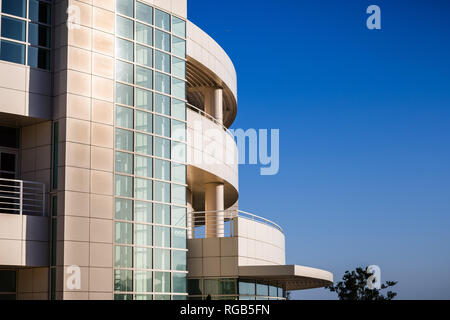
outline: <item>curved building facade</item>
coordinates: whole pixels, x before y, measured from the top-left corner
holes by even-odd
[[[0,299],[106,299],[129,300],[229,299],[284,299],[286,291],[324,286],[332,282],[332,274],[322,270],[285,264],[285,238],[282,228],[273,222],[238,209],[238,153],[234,137],[228,130],[237,115],[237,77],[232,61],[221,47],[207,34],[188,20],[186,0],[0,0]]]

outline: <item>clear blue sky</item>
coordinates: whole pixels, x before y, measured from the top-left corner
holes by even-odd
[[[212,36],[227,52],[234,63],[238,77],[238,113],[233,128],[280,128],[280,173],[275,176],[260,176],[257,166],[240,166],[240,208],[269,218],[280,224],[286,232],[287,263],[324,268],[333,272],[337,281],[346,270],[375,263],[381,267],[382,279],[400,281],[395,288],[399,299],[450,299],[450,1],[417,0],[361,1],[309,0],[258,1],[254,0],[225,1],[188,0],[188,18]],[[381,7],[382,29],[371,31],[366,28],[366,9],[371,3]],[[336,297],[324,289],[295,292],[292,297],[302,299]]]

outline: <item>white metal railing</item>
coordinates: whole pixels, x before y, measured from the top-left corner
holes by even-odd
[[[37,182],[20,180],[0,178],[0,213],[45,216],[45,184]]]
[[[211,115],[200,109],[191,104],[187,103],[186,102],[187,107],[191,110],[195,112],[200,114],[216,124],[222,128],[225,132],[231,136],[234,141],[234,136],[229,129],[228,129],[219,121]]]
[[[256,215],[244,211],[233,209],[226,209],[228,210],[214,211],[202,211],[188,212],[187,222],[188,234],[188,238],[194,239],[197,238],[206,238],[206,223],[213,225],[217,232],[223,233],[223,237],[230,237],[237,236],[235,226],[235,222],[237,222],[237,218],[242,218],[264,224],[276,229],[283,233],[283,229],[279,225],[272,221]],[[217,219],[222,219],[223,216],[223,228],[218,229]]]

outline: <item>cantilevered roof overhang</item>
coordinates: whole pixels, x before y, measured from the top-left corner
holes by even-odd
[[[308,289],[323,287],[333,283],[333,274],[324,270],[304,266],[294,265],[260,265],[256,266],[239,266],[239,278],[265,281],[271,283],[278,285],[282,285],[284,289],[290,291]]]

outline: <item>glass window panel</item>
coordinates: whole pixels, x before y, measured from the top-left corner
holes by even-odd
[[[172,159],[181,162],[186,162],[186,144],[180,142],[172,141]]]
[[[133,291],[132,282],[132,271],[126,270],[114,270],[114,291],[127,292],[129,292]]]
[[[152,114],[150,113],[137,110],[136,113],[136,129],[142,131],[149,132],[147,133],[152,133],[153,131],[152,126],[153,128]]]
[[[155,226],[155,246],[160,247],[170,247],[170,229],[169,227],[159,226]]]
[[[167,180],[170,181],[170,162],[168,161],[157,159],[155,159],[155,178],[163,180]]]
[[[136,17],[137,19],[147,23],[149,24],[153,24],[153,8],[147,5],[140,2],[136,2]]]
[[[1,36],[4,37],[20,41],[25,41],[25,35],[26,25],[25,21],[8,17],[6,16],[2,16],[1,19]]]
[[[130,61],[134,61],[134,46],[132,42],[123,39],[117,38],[116,39],[116,56],[119,58]]]
[[[168,183],[157,181],[155,181],[155,187],[154,185],[155,191],[155,200],[158,201],[163,202],[170,203],[170,184]]]
[[[170,159],[170,140],[158,137],[155,137],[155,155],[159,157]]]
[[[255,284],[256,283],[239,281],[239,294],[244,295],[255,295],[256,293],[256,289]]]
[[[29,3],[29,18],[33,21],[49,24],[51,24],[51,18],[50,14],[51,12],[50,5],[43,2],[41,2],[37,0],[30,0]]]
[[[162,50],[169,52],[170,52],[170,35],[167,33],[159,30],[155,30],[155,47]]]
[[[151,246],[153,241],[152,238],[152,225],[134,224],[134,244],[137,245]]]
[[[160,270],[170,270],[170,250],[164,249],[155,248],[155,269]]]
[[[155,93],[155,112],[167,115],[170,115],[170,98],[167,96]]]
[[[130,17],[134,17],[134,0],[116,0],[116,10],[117,12]]]
[[[186,251],[173,250],[172,253],[172,270],[185,271],[186,271]]]
[[[131,294],[114,294],[114,300],[120,301],[123,300],[133,300],[133,295]]]
[[[116,102],[122,104],[126,105],[133,106],[134,102],[133,93],[133,87],[119,83],[116,83]]]
[[[185,122],[181,122],[176,120],[172,120],[172,138],[177,140],[186,141],[186,124]]]
[[[278,297],[283,297],[283,289],[282,288],[278,288],[277,292],[278,290]]]
[[[131,131],[116,128],[115,131],[115,145],[116,149],[119,149],[129,151],[133,151],[133,132]]]
[[[132,214],[133,216],[132,209],[133,201],[128,199],[122,199],[116,198],[115,201],[115,218],[121,220],[132,220]]]
[[[152,218],[152,209],[153,205],[151,202],[135,201],[135,221],[142,222],[151,223],[153,219]]]
[[[173,54],[183,58],[185,58],[186,54],[186,44],[185,40],[181,39],[177,37],[173,36],[172,39],[172,52]]]
[[[178,98],[185,99],[186,97],[186,92],[185,81],[174,78],[172,78],[172,95]]]
[[[170,94],[170,76],[157,72],[155,72],[155,90],[168,94]]]
[[[157,50],[155,50],[155,68],[161,71],[168,73],[170,73],[170,55],[167,54]]]
[[[44,69],[49,70],[50,68],[50,50],[45,50],[47,49],[33,47],[29,46],[28,49],[28,65],[32,67]]]
[[[138,108],[145,109],[151,111],[152,111],[153,99],[152,101],[153,95],[153,93],[144,89],[136,88],[136,107]]]
[[[162,116],[156,115],[155,116],[155,133],[162,136],[169,137],[170,139],[170,119]]]
[[[145,46],[139,45],[137,43],[136,48],[136,63],[150,67],[154,66],[153,65],[153,51],[152,49]]]
[[[133,172],[133,155],[128,153],[120,152],[115,151],[115,171],[118,172],[132,174]]]
[[[185,293],[186,291],[186,274],[184,273],[174,273],[172,274],[173,284],[173,292],[176,293]]]
[[[202,295],[203,293],[202,279],[188,279],[187,281],[188,285],[188,289],[187,287],[188,293],[190,295]]]
[[[184,229],[172,228],[172,246],[173,248],[186,249],[186,230]]]
[[[115,195],[118,196],[128,197],[132,197],[132,177],[119,175],[115,175]]]
[[[131,223],[117,222],[115,224],[115,241],[116,243],[127,244],[131,244],[133,240],[132,235],[132,225]]]
[[[115,266],[118,267],[127,268],[131,268],[132,266],[132,247],[124,246],[115,246]]]
[[[152,158],[136,155],[135,158],[135,175],[138,176],[151,178],[152,176]]]
[[[25,18],[26,12],[26,0],[3,0],[1,1],[2,5],[2,10],[1,10],[3,13],[7,13],[13,15],[19,16]]]
[[[152,89],[153,76],[153,72],[151,70],[137,66],[136,67],[136,85],[144,87],[148,89]]]
[[[16,271],[12,270],[0,270],[0,292],[3,293],[10,292],[8,293],[16,292]],[[0,295],[0,299],[1,301],[1,297]]]
[[[144,134],[138,133],[136,133],[136,145],[135,150],[136,152],[148,155],[152,155],[152,136]]]
[[[170,31],[170,15],[164,12],[157,9],[155,9],[155,25],[158,27],[167,31]]]
[[[116,106],[115,110],[115,114],[116,118],[115,120],[116,126],[133,129],[133,109],[119,106]]]
[[[134,299],[135,300],[153,300],[153,295],[149,294],[135,294]]]
[[[172,184],[172,203],[182,205],[186,205],[186,188],[183,186]]]
[[[220,286],[219,291],[220,289],[220,294],[224,295],[225,294],[237,294],[236,281],[236,279],[220,279]]]
[[[135,178],[135,198],[137,199],[148,200],[152,200],[152,180],[143,179],[139,178]]]
[[[267,296],[268,294],[268,285],[262,284],[256,284],[256,294],[260,296]]]
[[[153,253],[152,248],[148,248],[136,247],[134,249],[135,268],[140,269],[149,269],[153,268],[153,262],[152,264],[153,259],[152,255]]]
[[[181,59],[174,57],[172,59],[172,74],[176,76],[184,79],[185,77],[185,69],[186,69],[185,65],[185,61]]]
[[[127,63],[117,60],[116,63],[116,79],[119,81],[126,82],[132,84],[134,83],[134,71],[133,64]]]
[[[155,277],[154,281],[155,283],[154,288],[155,292],[170,292],[170,273],[168,272],[155,272],[154,277]],[[159,295],[155,295],[155,299],[157,299]],[[168,298],[165,295],[164,298]],[[170,296],[168,296],[169,298],[170,300]]]
[[[172,116],[179,119],[184,120],[186,120],[186,103],[182,101],[176,99],[172,99]]]
[[[185,21],[174,16],[172,16],[172,31],[174,34],[184,38],[186,37],[186,23]]]
[[[135,285],[134,292],[151,292],[153,291],[152,286],[152,272],[150,271],[134,271],[134,275]],[[143,295],[144,298],[148,295]],[[142,299],[145,300],[147,299]]]
[[[136,41],[149,45],[152,45],[153,41],[153,28],[137,22],[136,25]]]
[[[171,223],[173,226],[186,227],[186,208],[180,207],[172,206],[172,223]]]
[[[277,297],[277,287],[273,286],[269,286],[269,296],[273,297]]]
[[[205,295],[218,295],[219,293],[219,280],[217,279],[204,279],[204,283]]]
[[[131,40],[133,40],[134,36],[134,22],[131,20],[120,16],[116,16],[116,34],[122,37],[127,38]]]
[[[31,45],[50,47],[50,29],[51,28],[40,25],[33,23],[29,23],[28,28],[29,28],[28,35],[28,41],[29,41]]]
[[[170,206],[168,205],[155,203],[155,223],[160,224],[170,225]]]

